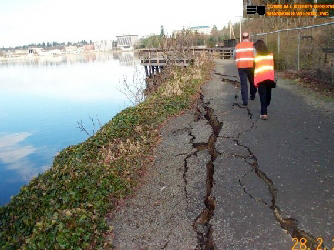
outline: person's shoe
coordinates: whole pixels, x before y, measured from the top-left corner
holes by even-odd
[[[260,119],[265,120],[267,120],[268,116],[266,115],[260,115]]]
[[[245,108],[248,107],[248,104],[246,104],[242,102],[241,101],[240,106]]]
[[[251,96],[250,99],[250,100],[254,100],[255,98],[255,96]]]

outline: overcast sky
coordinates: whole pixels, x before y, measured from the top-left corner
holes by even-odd
[[[115,0],[94,0],[92,1],[82,0],[0,0],[0,47],[17,46],[32,43],[52,42],[54,41],[61,42],[85,40],[115,39],[116,35],[132,34],[142,36],[146,36],[154,33],[159,35],[161,24],[165,29],[165,33],[171,34],[173,30],[185,28],[193,26],[210,26],[217,25],[219,30],[231,20],[235,22],[239,20],[242,15],[242,0],[213,0],[208,2],[189,0],[169,0],[165,1],[147,0],[140,1],[136,0],[119,1]]]

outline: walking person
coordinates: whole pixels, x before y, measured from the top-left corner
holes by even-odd
[[[257,40],[254,44],[256,54],[255,59],[254,82],[255,87],[257,87],[259,92],[261,107],[261,112],[260,119],[264,120],[268,118],[267,108],[270,104],[271,100],[271,89],[275,86],[274,69],[274,65],[273,54],[269,53],[266,44],[261,40]]]
[[[247,79],[249,80],[250,86],[250,99],[254,101],[257,90],[254,85],[254,51],[253,42],[250,42],[248,33],[244,32],[242,35],[242,42],[236,45],[235,52],[234,56],[237,64],[238,71],[240,78],[242,105],[246,107],[248,104],[248,88]]]

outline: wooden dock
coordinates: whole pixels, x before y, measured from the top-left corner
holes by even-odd
[[[188,55],[191,58],[179,58],[183,56],[176,55],[177,52],[173,51],[169,51],[161,49],[139,49],[139,57],[141,65],[145,67],[146,76],[150,77],[155,74],[160,72],[166,65],[173,65],[187,67],[193,60],[195,54],[201,52],[206,52],[211,53],[213,57],[223,59],[230,59],[233,57],[233,53],[234,47],[226,47],[222,48],[188,48]]]
[[[183,59],[169,60],[161,58],[148,58],[146,59],[141,59],[141,65],[146,66],[165,66],[168,64],[173,64],[179,66],[188,66],[188,65],[191,60],[192,59]]]

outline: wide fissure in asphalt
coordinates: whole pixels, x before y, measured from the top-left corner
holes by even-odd
[[[294,218],[290,217],[287,218],[283,217],[281,210],[276,204],[277,194],[277,190],[274,186],[273,182],[264,172],[260,170],[257,157],[254,154],[249,147],[240,143],[239,140],[241,134],[245,134],[253,130],[258,119],[254,120],[250,128],[250,129],[238,134],[236,138],[225,136],[223,137],[229,139],[233,139],[238,146],[243,147],[248,151],[249,155],[245,157],[246,156],[240,155],[235,155],[233,156],[241,158],[253,168],[248,171],[238,180],[240,185],[245,193],[252,199],[259,201],[272,210],[275,218],[279,223],[282,229],[286,230],[290,234],[292,238],[298,238],[299,240],[303,238],[306,239],[307,245],[310,249],[317,249],[320,247],[326,249],[323,242],[319,247],[319,243],[317,240],[312,234],[307,232],[303,230],[298,227],[298,220]],[[271,204],[269,204],[265,201],[252,195],[247,191],[247,187],[242,183],[242,179],[253,171],[266,185],[268,189],[269,193],[271,197]],[[215,74],[222,76],[222,81],[230,83],[236,86],[240,82],[232,78],[236,76],[231,76],[218,73]],[[253,115],[248,107],[243,107],[238,103],[234,103],[232,107],[238,107],[241,109],[246,109],[249,117],[251,120],[253,117]],[[235,93],[235,99],[237,100],[239,94]]]
[[[207,170],[206,185],[206,196],[204,201],[205,209],[200,213],[196,219],[193,224],[194,230],[197,232],[198,242],[197,249],[214,249],[214,241],[210,221],[214,213],[215,206],[216,206],[214,197],[210,195],[214,184],[214,162],[218,154],[218,153],[215,147],[215,143],[222,127],[223,123],[218,121],[214,114],[214,110],[209,107],[209,102],[205,104],[202,92],[198,101],[197,107],[197,111],[195,117],[195,121],[202,119],[206,119],[211,127],[212,128],[212,132],[210,136],[206,145],[198,145],[194,144],[194,148],[198,148],[196,149],[199,150],[207,149],[210,155],[210,159],[206,165]]]

